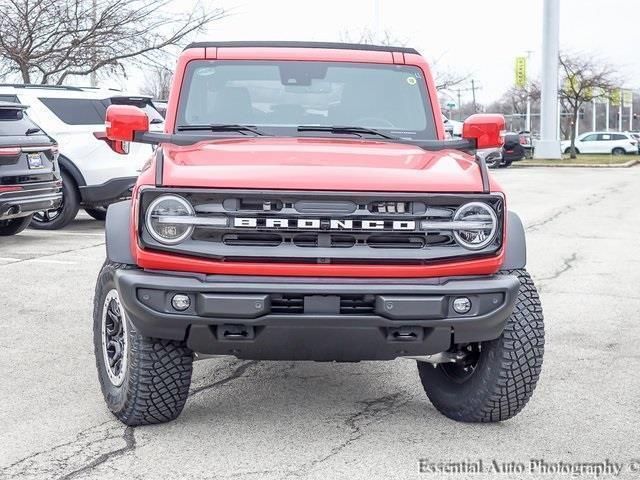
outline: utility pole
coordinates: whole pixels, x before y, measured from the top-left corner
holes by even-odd
[[[462,115],[461,104],[462,92],[472,92],[472,102],[474,113],[477,112],[476,90],[481,90],[482,86],[476,84],[475,80],[471,79],[471,88],[463,88],[451,89],[456,92],[458,101],[458,106],[459,118],[458,120],[462,121]]]
[[[473,110],[475,114],[477,112],[476,99],[476,90],[475,83],[474,79],[471,79],[472,100]]]
[[[592,131],[596,131],[597,129],[596,108],[597,103],[595,98],[593,98],[592,101]]]
[[[610,100],[607,96],[605,107],[605,130],[609,132],[610,126]]]
[[[560,143],[557,136],[558,120],[557,116],[558,88],[559,27],[560,13],[559,0],[544,0],[543,13],[543,34],[541,112],[541,138],[535,148],[535,158],[561,159]]]

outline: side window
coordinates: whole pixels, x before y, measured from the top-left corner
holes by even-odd
[[[43,104],[50,110],[63,122],[69,125],[99,125],[105,122],[106,107],[100,100],[86,99],[62,98],[40,98]]]
[[[611,141],[612,139],[612,135],[610,134],[598,134],[598,140],[601,141]]]
[[[597,139],[597,134],[591,134],[586,136],[581,139],[582,142],[589,141],[596,141]]]
[[[612,140],[628,140],[628,138],[626,135],[622,134],[612,134]]]

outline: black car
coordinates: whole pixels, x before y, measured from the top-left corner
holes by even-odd
[[[27,106],[8,102],[0,102],[0,235],[4,236],[17,234],[28,226],[34,213],[40,211],[58,208],[62,201],[62,185],[57,161],[58,149],[56,142],[34,123],[25,113]]]
[[[510,166],[513,161],[519,161],[525,158],[526,154],[525,148],[521,142],[521,134],[510,132],[505,135],[504,145],[502,149],[502,165],[506,167]]]

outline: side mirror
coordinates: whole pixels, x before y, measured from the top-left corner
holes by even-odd
[[[105,125],[106,129],[106,135],[108,139],[120,143],[115,143],[113,149],[119,153],[128,153],[128,145],[124,146],[124,142],[130,142],[135,141],[136,134],[147,133],[149,130],[149,119],[147,115],[144,111],[137,107],[129,105],[112,105],[107,108]]]
[[[467,118],[463,124],[462,138],[469,140],[475,140],[477,149],[496,148],[502,147],[504,143],[505,127],[505,120],[503,116],[498,114],[475,114]]]
[[[94,132],[94,136],[99,140],[103,141],[116,153],[125,155],[129,153],[130,142],[126,141],[118,140],[113,140],[109,138],[105,132]]]

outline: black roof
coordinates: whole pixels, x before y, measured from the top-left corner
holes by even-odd
[[[22,110],[28,108],[28,106],[23,104],[12,102],[0,101],[0,109]]]
[[[185,49],[194,48],[201,48],[216,47],[220,48],[231,47],[260,47],[283,48],[309,48],[332,49],[341,49],[354,50],[373,51],[396,52],[411,54],[419,54],[416,50],[412,48],[376,45],[347,43],[329,42],[308,42],[286,41],[231,41],[227,42],[195,42],[188,45]]]

